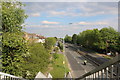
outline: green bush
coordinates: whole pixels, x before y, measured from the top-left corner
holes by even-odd
[[[55,53],[58,53],[59,49],[59,47],[55,47],[54,49]]]
[[[56,53],[53,54],[54,59],[60,58],[58,57],[60,56]]]
[[[58,46],[62,52],[63,49],[63,43],[62,42],[58,42]]]

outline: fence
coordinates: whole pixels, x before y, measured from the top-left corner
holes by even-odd
[[[1,72],[0,73],[0,80],[25,80],[25,79],[18,77],[8,74]]]
[[[107,62],[106,62],[103,64],[99,66],[95,69],[85,74],[78,78],[76,79],[81,80],[81,79],[84,80],[112,80],[110,79],[115,80],[120,80],[120,55],[118,55],[111,60]]]

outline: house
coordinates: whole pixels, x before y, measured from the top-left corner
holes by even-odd
[[[40,39],[36,40],[36,42],[38,42],[45,43],[45,39]]]
[[[34,42],[39,43],[37,42],[45,43],[45,37],[37,34],[24,32],[24,38],[27,40],[31,42]]]

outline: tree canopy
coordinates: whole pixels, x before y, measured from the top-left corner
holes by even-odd
[[[26,54],[28,52],[28,48],[27,43],[23,37],[22,29],[23,27],[22,25],[27,16],[25,14],[24,9],[23,11],[22,6],[25,6],[20,2],[14,1],[10,1],[6,2],[2,1],[4,2],[1,2],[2,10],[2,30],[3,32],[2,39],[3,37],[2,42],[2,68],[3,72],[11,74],[18,76],[22,76],[22,70],[23,70],[21,66],[24,61],[23,58],[24,57],[23,54]]]
[[[45,44],[44,44],[46,49],[51,50],[52,50],[52,49],[56,42],[56,38],[52,37],[49,37],[45,39]]]
[[[50,55],[48,51],[47,51],[42,43],[32,43],[29,45],[30,47],[29,46],[30,50],[25,59],[24,57],[25,62],[26,61],[23,66],[24,68],[24,72],[25,72],[23,76],[25,78],[29,79],[33,79],[39,71],[43,72],[47,67],[49,63]],[[25,73],[28,72],[29,72],[29,74]]]
[[[66,35],[64,39],[66,41],[64,42],[68,42],[71,43],[72,41],[72,37],[67,35]]]
[[[76,44],[77,40],[77,34],[73,34],[72,39],[72,43],[75,44]]]
[[[24,10],[22,8],[24,5],[20,2],[15,1],[11,1],[5,2],[3,1],[1,5],[2,7],[2,26],[3,32],[18,32],[22,30],[23,26],[21,25],[25,22],[24,21],[27,17],[27,15],[26,15]]]

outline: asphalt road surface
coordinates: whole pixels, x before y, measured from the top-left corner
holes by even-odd
[[[87,61],[87,65],[83,65],[83,63],[85,59],[84,57],[77,53],[75,48],[73,48],[74,47],[74,46],[70,44],[65,44],[65,54],[68,60],[69,64],[71,68],[71,71],[73,78],[77,78],[90,71],[96,68],[90,63],[88,62],[90,61]],[[72,48],[71,45],[72,46],[73,46]]]

